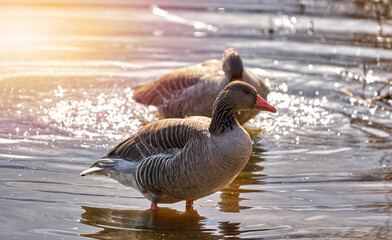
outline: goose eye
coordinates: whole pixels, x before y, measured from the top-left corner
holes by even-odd
[[[249,90],[245,90],[245,94],[249,94],[251,92]]]

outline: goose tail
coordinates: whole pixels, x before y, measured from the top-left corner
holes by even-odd
[[[117,162],[117,160],[115,160],[107,158],[103,158],[99,160],[98,160],[87,169],[81,172],[80,175],[81,177],[92,174],[105,175],[104,172],[105,170],[114,168]]]
[[[160,83],[156,81],[152,81],[150,82],[144,83],[137,86],[133,88],[134,92],[133,93],[133,99],[137,102],[142,104],[149,105],[158,106],[163,103],[162,92],[161,95],[158,91],[159,87],[161,83]]]

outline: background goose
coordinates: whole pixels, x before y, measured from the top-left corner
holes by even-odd
[[[238,51],[234,48],[230,48],[225,50],[221,61],[217,60],[208,60],[200,64],[177,69],[155,80],[140,85],[134,88],[134,93],[133,98],[138,102],[144,104],[157,106],[161,115],[166,118],[181,118],[196,115],[211,117],[213,104],[220,91],[233,80],[242,80],[252,85],[257,91],[260,96],[266,100],[269,90],[261,78],[254,74],[248,69],[243,67],[243,63]],[[256,115],[259,111],[251,110],[246,110],[235,114],[240,124],[243,124]]]
[[[275,108],[258,95],[256,89],[250,85],[241,81],[235,81],[224,88],[215,101],[212,119],[193,117],[185,119],[163,119],[147,125],[138,132],[109,151],[106,156],[96,162],[88,169],[82,172],[81,176],[95,174],[107,176],[127,186],[135,188],[151,201],[151,210],[157,210],[157,203],[172,203],[186,199],[187,206],[192,205],[194,200],[211,194],[223,188],[232,182],[248,161],[252,152],[252,147],[250,137],[237,121],[233,113],[242,110],[254,109],[258,111],[265,111],[276,112]]]

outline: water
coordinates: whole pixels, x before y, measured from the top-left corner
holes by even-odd
[[[0,239],[122,239],[223,239],[342,238],[391,239],[392,189],[392,129],[391,100],[377,103],[379,107],[369,106],[341,92],[346,89],[363,98],[371,98],[390,76],[392,67],[392,41],[391,8],[365,1],[158,1],[115,1],[17,1],[0,5],[0,235]],[[97,177],[80,178],[79,173],[119,141],[129,136],[147,123],[158,119],[155,109],[139,105],[132,100],[132,87],[180,67],[198,63],[209,58],[220,58],[226,47],[236,47],[240,52],[246,66],[265,79],[272,91],[268,100],[280,110],[278,114],[263,113],[246,125],[254,144],[254,153],[248,164],[235,181],[222,191],[196,201],[194,211],[184,212],[184,202],[162,206],[157,215],[149,214],[149,203],[137,192],[108,179]],[[361,81],[367,81],[364,90]]]

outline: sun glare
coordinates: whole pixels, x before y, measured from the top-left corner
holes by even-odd
[[[14,48],[22,50],[37,45],[41,45],[46,40],[50,39],[59,34],[61,34],[62,29],[66,26],[65,22],[60,21],[55,18],[44,18],[42,16],[53,15],[53,9],[44,8],[42,7],[2,6],[0,9],[0,44],[7,48],[7,49]]]
[[[1,43],[10,46],[16,46],[14,45],[22,46],[24,43],[29,42],[41,35],[45,32],[45,27],[38,23],[31,17],[26,17],[29,13],[28,9],[21,9],[13,8],[7,7],[9,8],[2,7],[0,11],[0,33],[1,31],[0,39]]]

